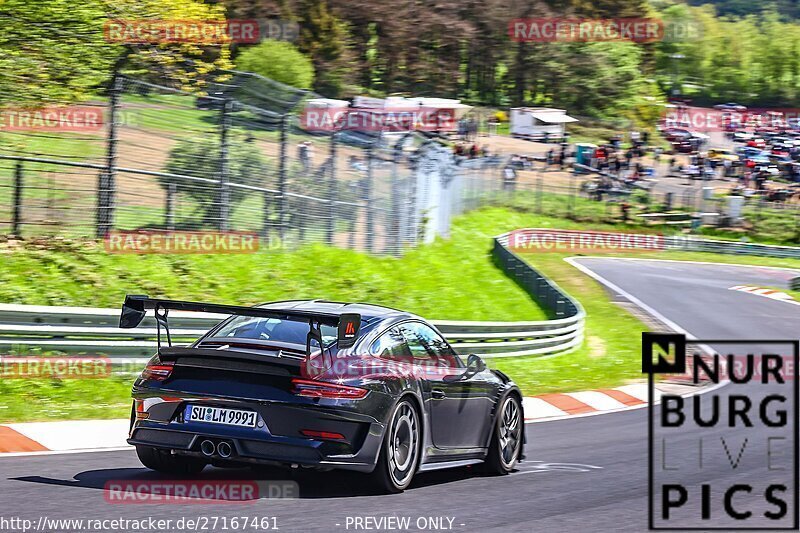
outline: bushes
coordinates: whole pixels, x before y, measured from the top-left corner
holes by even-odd
[[[236,64],[238,69],[255,73],[291,86],[303,89],[311,89],[314,79],[314,68],[311,60],[291,44],[287,42],[271,40],[266,40],[261,43],[246,50],[238,57]]]
[[[220,143],[218,137],[204,137],[180,140],[170,151],[165,171],[169,173],[214,180],[220,180],[221,152]],[[265,177],[271,173],[271,160],[263,157],[256,145],[248,142],[232,141],[229,146],[228,154],[229,174],[229,182],[255,186],[265,186]],[[214,184],[198,182],[193,179],[158,176],[159,184],[167,190],[172,183],[176,186],[176,193],[187,195],[197,204],[204,223],[218,218],[219,198],[219,188]],[[248,191],[238,188],[230,187],[230,207],[240,202],[248,195]]]

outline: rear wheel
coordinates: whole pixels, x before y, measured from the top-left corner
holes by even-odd
[[[522,417],[522,410],[519,399],[516,395],[510,394],[503,400],[495,422],[494,431],[485,463],[485,472],[497,475],[505,475],[512,471],[519,458],[523,438],[524,424]]]
[[[136,448],[137,455],[141,463],[148,468],[159,472],[168,474],[187,475],[196,474],[202,471],[206,465],[205,461],[197,458],[178,455],[172,455],[167,451],[152,447],[137,445]]]
[[[381,491],[394,493],[401,492],[410,485],[418,465],[421,446],[421,436],[419,415],[413,404],[407,400],[401,400],[395,408],[386,431],[377,465],[371,476],[376,489]]]

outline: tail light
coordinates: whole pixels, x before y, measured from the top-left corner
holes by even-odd
[[[144,401],[136,399],[138,400],[134,400],[135,410],[135,418],[138,420],[144,420],[149,418],[149,413],[147,413],[145,408]]]
[[[319,381],[299,379],[292,379],[292,392],[299,396],[319,398],[346,399],[360,399],[366,396],[368,390],[363,388],[341,385]]]
[[[144,379],[158,381],[163,381],[169,378],[173,370],[173,363],[149,363],[142,372],[140,376]]]
[[[345,440],[345,438],[342,434],[335,432],[312,430],[304,429],[299,432],[304,436],[324,440]]]

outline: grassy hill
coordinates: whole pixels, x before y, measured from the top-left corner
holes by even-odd
[[[142,255],[111,254],[94,242],[59,240],[36,240],[17,244],[7,243],[1,250],[4,260],[0,262],[0,302],[25,304],[118,307],[127,293],[188,300],[200,300],[248,305],[275,300],[302,298],[321,298],[342,301],[360,301],[400,308],[434,319],[467,320],[536,320],[546,318],[545,313],[490,260],[491,237],[512,225],[503,221],[503,212],[475,212],[457,220],[450,240],[442,240],[409,252],[401,258],[375,257],[352,251],[314,245],[292,251],[266,250],[253,254],[231,255]]]

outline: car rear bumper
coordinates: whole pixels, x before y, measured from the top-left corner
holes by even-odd
[[[377,428],[380,432],[366,439],[362,446],[357,452],[350,454],[326,454],[321,448],[323,442],[307,439],[303,442],[282,442],[275,440],[262,440],[235,438],[210,432],[197,433],[158,428],[137,427],[127,442],[132,445],[141,445],[171,450],[176,454],[205,457],[200,450],[200,443],[208,439],[216,444],[223,441],[229,443],[233,449],[233,455],[224,460],[235,462],[261,464],[298,465],[336,468],[366,472],[370,472],[374,469],[379,451],[383,427]],[[220,456],[214,455],[206,458],[221,460]]]
[[[214,460],[243,463],[293,465],[347,469],[371,473],[377,461],[384,432],[384,424],[372,416],[347,410],[321,409],[288,405],[223,405],[232,408],[252,409],[258,413],[258,427],[248,428],[207,423],[183,421],[181,414],[186,402],[164,402],[150,407],[151,419],[134,420],[128,444],[163,448],[179,455],[191,455]],[[216,446],[222,441],[230,445],[232,453],[229,457],[201,453],[201,443],[208,439]],[[311,438],[300,434],[304,428],[341,434],[342,439],[327,439]]]

